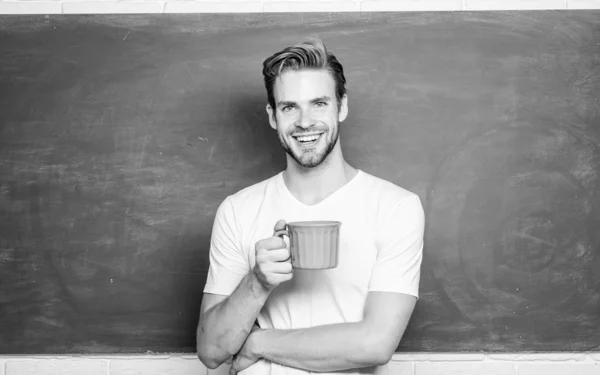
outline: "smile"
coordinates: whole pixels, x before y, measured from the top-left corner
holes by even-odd
[[[293,136],[300,144],[305,145],[311,145],[316,143],[320,138],[323,133],[319,133],[315,134],[311,134],[298,136]]]

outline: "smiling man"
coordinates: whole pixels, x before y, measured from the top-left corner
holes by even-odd
[[[350,165],[344,160],[338,131],[348,112],[348,99],[342,66],[320,41],[308,41],[285,49],[264,60],[263,72],[268,102],[266,109],[271,127],[276,131],[287,158],[285,171],[227,197],[221,204],[216,214],[211,240],[209,273],[204,291],[197,333],[197,351],[200,359],[208,368],[215,368],[228,361],[232,363],[230,373],[271,375],[343,372],[349,374],[388,374],[387,365],[407,326],[418,296],[423,243],[424,215],[418,195]],[[289,250],[284,240],[274,235],[275,231],[285,228],[286,221],[329,220],[341,221],[339,264],[336,268],[325,270],[292,269]]]
[[[347,97],[337,99],[333,95],[335,84],[329,72],[325,70],[301,70],[288,72],[279,77],[280,84],[274,86],[275,96],[284,99],[267,106],[271,126],[278,131],[280,143],[289,156],[295,161],[295,165],[305,168],[313,168],[320,165],[337,145],[339,129],[338,123],[343,121],[347,112]],[[338,109],[344,109],[343,113],[338,112]],[[325,93],[329,95],[316,96]]]

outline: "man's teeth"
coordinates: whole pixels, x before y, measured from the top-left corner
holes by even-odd
[[[297,137],[297,139],[301,142],[311,142],[319,138],[320,137],[320,133],[319,135],[303,136]]]

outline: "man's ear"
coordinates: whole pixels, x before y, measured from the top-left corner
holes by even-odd
[[[339,122],[343,122],[346,118],[348,113],[348,98],[347,94],[344,94],[340,101],[340,105],[338,113],[339,121]]]
[[[268,116],[269,122],[271,127],[275,130],[277,129],[277,126],[275,118],[275,114],[272,107],[269,104],[266,105],[266,110],[268,114]]]

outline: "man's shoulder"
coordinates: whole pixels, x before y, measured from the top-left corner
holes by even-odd
[[[229,195],[226,199],[230,201],[233,206],[247,205],[250,204],[259,203],[267,193],[270,188],[275,188],[278,179],[281,172],[268,178],[248,186],[234,193]]]
[[[418,195],[414,192],[407,189],[393,182],[369,173],[362,171],[364,184],[362,186],[366,197],[370,197],[377,200],[379,204],[388,205],[394,205],[401,201],[413,199],[418,199]]]
[[[363,192],[366,198],[365,204],[367,208],[366,212],[373,220],[377,228],[382,228],[387,225],[391,225],[397,229],[399,223],[408,223],[407,228],[418,227],[424,227],[424,208],[419,195],[414,192],[391,181],[372,175],[367,175],[365,179],[369,186],[368,191]],[[402,232],[398,231],[397,234],[402,236]]]

